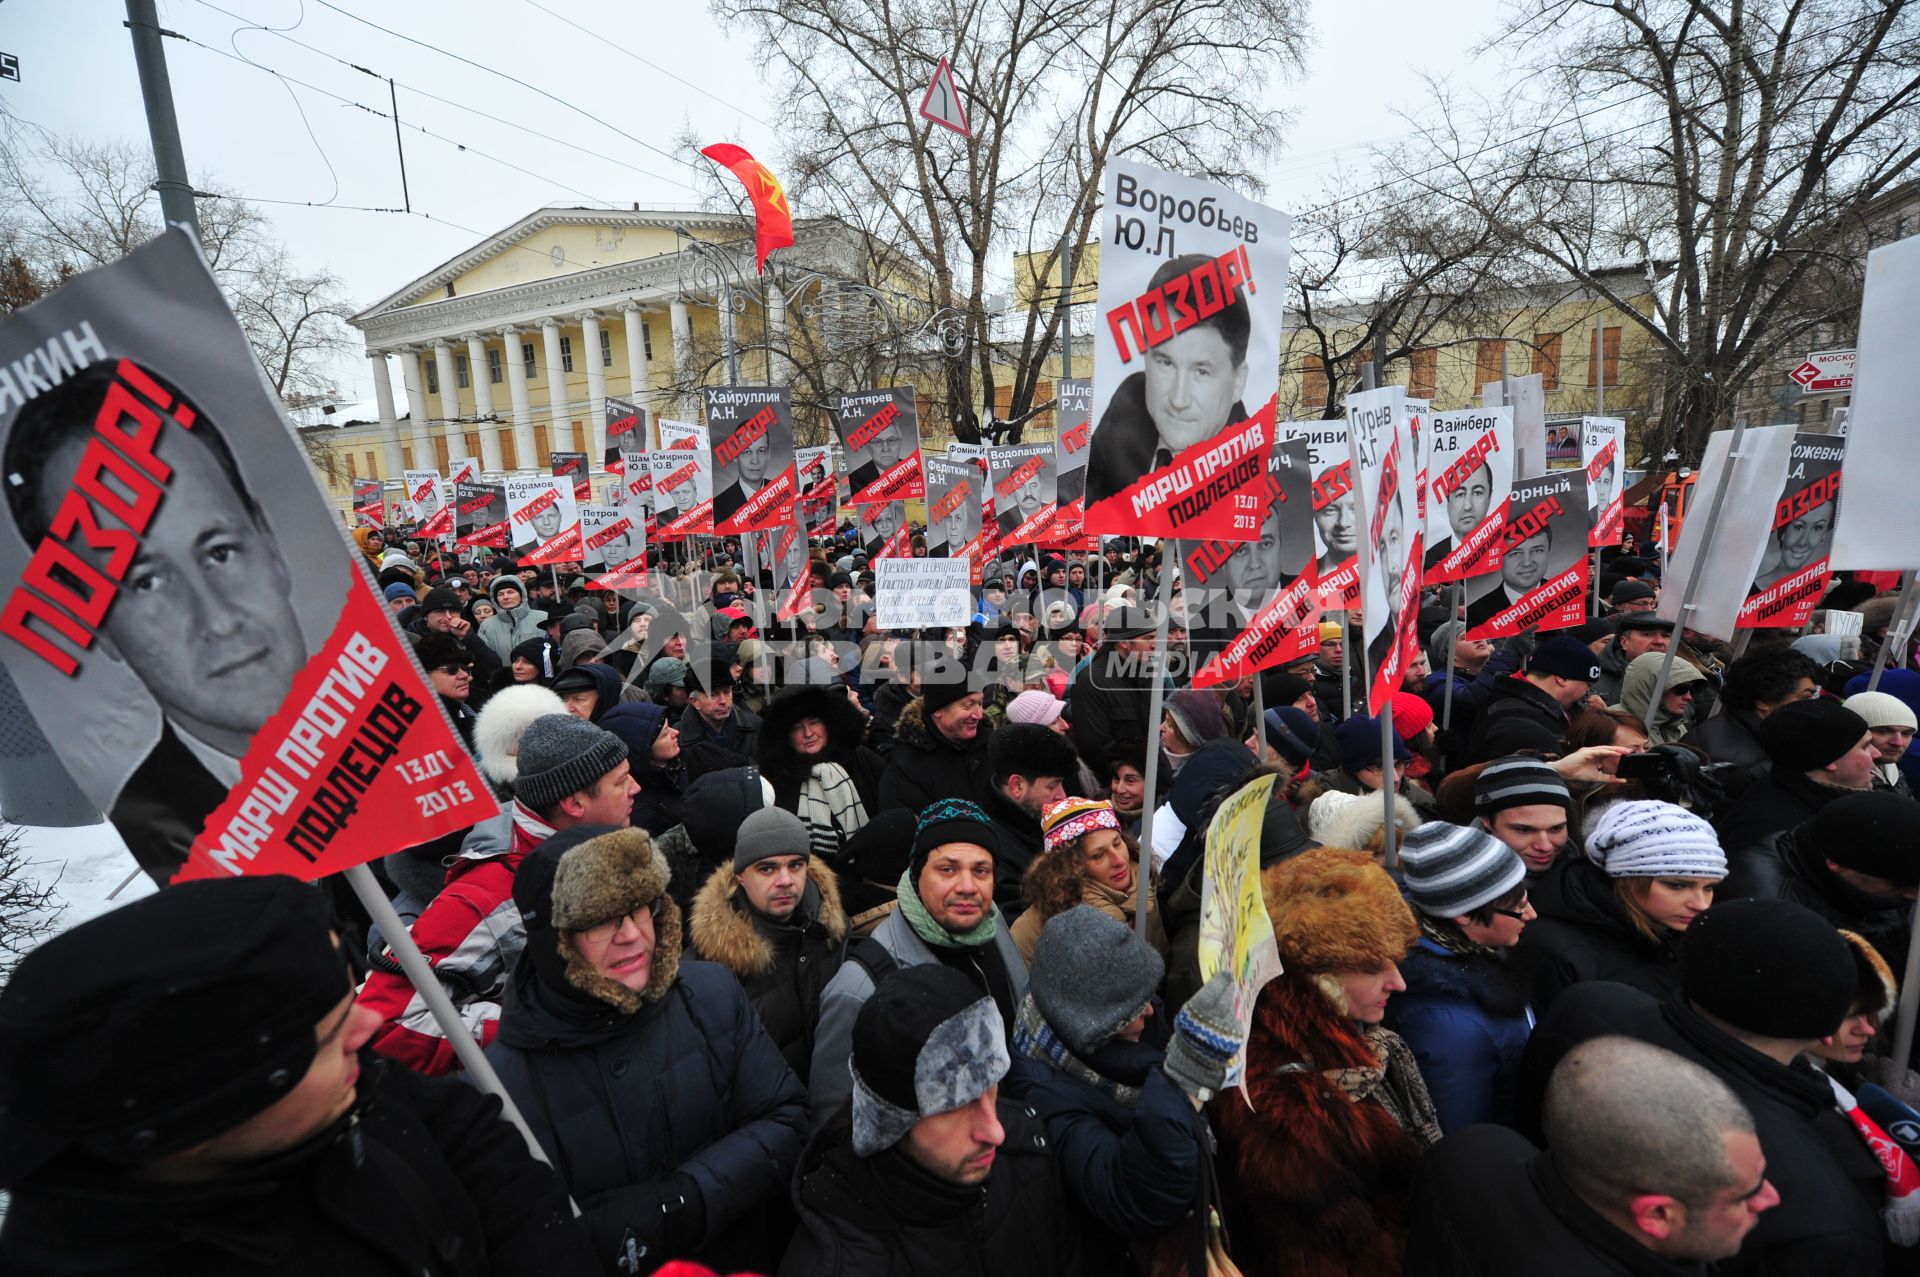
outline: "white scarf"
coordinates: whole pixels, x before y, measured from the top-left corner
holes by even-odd
[[[857,790],[844,768],[833,762],[821,762],[813,765],[799,792],[795,813],[808,829],[813,854],[832,860],[840,855],[847,840],[867,824],[868,816]]]

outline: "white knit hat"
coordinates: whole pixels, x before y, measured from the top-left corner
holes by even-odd
[[[1728,874],[1728,861],[1709,822],[1672,803],[1649,800],[1626,800],[1611,805],[1602,812],[1585,838],[1586,854],[1610,877],[1680,877],[1722,879]]]
[[[1891,694],[1875,691],[1864,691],[1848,697],[1842,702],[1844,708],[1851,710],[1865,720],[1870,728],[1901,727],[1912,729],[1920,728],[1920,721],[1911,707]]]

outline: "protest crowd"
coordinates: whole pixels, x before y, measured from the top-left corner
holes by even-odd
[[[1132,541],[986,566],[971,624],[941,633],[879,630],[867,556],[826,540],[810,549],[811,608],[781,623],[728,539],[651,549],[646,588],[615,593],[505,559],[463,568],[431,543],[357,532],[370,571],[497,800],[498,816],[379,861],[378,876],[547,1156],[543,1167],[462,1072],[447,1038],[350,894],[272,877],[181,884],[67,933],[30,957],[0,1000],[12,1206],[0,1246],[10,1271],[648,1272],[679,1258],[725,1273],[1617,1273],[1913,1271],[1920,1175],[1884,1130],[1920,1101],[1920,1077],[1883,1049],[1920,875],[1920,812],[1908,779],[1920,678],[1899,669],[1859,692],[1890,607],[1847,581],[1868,645],[1844,655],[1818,637],[1755,643],[1737,658],[1633,606],[1663,589],[1657,561],[1608,553],[1600,613],[1573,631],[1473,642],[1435,589],[1417,620],[1425,653],[1392,696],[1390,779],[1333,620],[1304,659],[1208,688],[1180,680],[1181,657],[1208,644],[1207,619],[1152,546]],[[1259,879],[1282,965],[1241,1030],[1228,974],[1198,978],[1202,851],[1213,811],[1260,780]],[[1663,742],[1598,689],[1630,699],[1639,662],[1684,642]],[[1383,866],[1384,787],[1396,793],[1396,864]],[[1224,1080],[1243,1054],[1246,1095]]]
[[[0,421],[9,518],[0,654],[47,738],[159,888],[39,944],[0,987],[0,1273],[1184,1277],[1861,1277],[1920,1272],[1920,1073],[1892,1047],[1920,885],[1920,674],[1897,580],[1760,548],[1729,579],[1766,601],[1780,579],[1815,581],[1818,607],[1726,640],[1674,618],[1667,528],[1621,525],[1621,420],[1587,417],[1579,468],[1517,474],[1513,405],[1432,414],[1393,386],[1350,394],[1347,419],[1274,426],[1286,218],[1223,190],[1115,159],[1105,206],[1207,195],[1176,256],[1106,240],[1095,378],[1061,389],[1089,430],[923,457],[910,387],[841,397],[841,502],[830,447],[798,448],[788,387],[707,387],[704,426],[656,420],[652,454],[619,449],[495,483],[409,470],[402,508],[323,506],[193,242],[177,229],[11,317],[0,350],[67,351],[73,364]]]

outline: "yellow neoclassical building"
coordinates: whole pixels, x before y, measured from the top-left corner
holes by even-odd
[[[658,417],[698,420],[697,386],[723,384],[729,375],[721,354],[731,337],[742,383],[785,380],[786,307],[780,288],[755,289],[751,217],[677,210],[549,207],[537,211],[404,285],[351,319],[366,341],[378,418],[374,423],[304,429],[321,478],[343,504],[356,477],[397,481],[405,468],[448,470],[453,461],[475,457],[484,475],[547,471],[553,452],[585,451],[596,474],[604,468],[604,403],[609,396],[630,400]],[[811,271],[852,279],[863,276],[861,238],[845,224],[825,220],[797,224],[794,256]],[[720,304],[730,288],[734,305]]]

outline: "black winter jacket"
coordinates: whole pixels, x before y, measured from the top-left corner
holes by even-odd
[[[489,1058],[581,1208],[596,1253],[609,1273],[624,1259],[636,1258],[642,1274],[673,1258],[691,1258],[723,1272],[768,1269],[790,1222],[783,1195],[804,1141],[806,1096],[730,971],[711,963],[684,960],[666,994],[630,1016],[583,994],[558,991],[536,976],[532,962],[520,962]],[[662,1202],[677,1175],[696,1185],[701,1226],[688,1254],[664,1254]]]
[[[1529,879],[1530,899],[1540,916],[1526,926],[1512,959],[1528,977],[1535,1011],[1542,1014],[1571,985],[1591,981],[1614,981],[1660,997],[1678,988],[1677,950],[1671,936],[1656,944],[1639,932],[1614,894],[1613,881],[1588,859],[1561,859],[1544,874]]]
[[[1668,1049],[1705,1067],[1730,1087],[1751,1113],[1779,1204],[1763,1214],[1737,1255],[1714,1269],[1723,1277],[1814,1277],[1840,1273],[1852,1277],[1876,1277],[1883,1272],[1886,1235],[1880,1216],[1886,1178],[1877,1157],[1837,1108],[1828,1082],[1803,1062],[1783,1066],[1715,1028],[1676,997],[1664,1001],[1616,984],[1597,982],[1568,991],[1536,1028],[1522,1076],[1522,1131],[1538,1132],[1540,1104],[1552,1069],[1572,1048],[1594,1037],[1618,1033]]]
[[[1080,1277],[1113,1272],[1087,1255],[1086,1232],[1071,1209],[1038,1112],[1002,1096],[997,1111],[1005,1136],[984,1186],[961,1187],[936,1178],[895,1147],[865,1160],[854,1155],[844,1124],[826,1129],[809,1144],[802,1158],[794,1194],[802,1224],[778,1269],[779,1277]]]
[[[1772,768],[1765,775],[1751,783],[1716,824],[1721,846],[1732,856],[1756,845],[1773,835],[1796,828],[1810,819],[1827,803],[1850,792],[1816,783],[1804,774]]]
[[[800,791],[817,762],[837,763],[849,775],[870,817],[878,811],[880,783],[886,760],[864,744],[869,722],[838,688],[803,685],[783,690],[766,705],[756,737],[753,757],[765,777],[774,785],[777,805],[792,812],[797,810]],[[822,755],[800,755],[792,747],[789,739],[794,728],[808,717],[819,717],[826,725],[828,744]]]
[[[688,783],[709,772],[747,765],[753,758],[762,719],[742,706],[734,705],[731,710],[731,741],[725,744],[716,738],[711,727],[692,705],[685,708],[677,723]]]
[[[735,973],[765,1028],[802,1084],[807,1083],[822,993],[843,959],[847,925],[834,870],[817,857],[808,861],[808,887],[790,920],[773,921],[750,907],[731,862],[718,867],[693,900],[689,934],[698,957],[727,967]]]
[[[1157,725],[1149,722],[1152,679],[1145,667],[1151,663],[1141,656],[1109,650],[1098,652],[1073,676],[1068,696],[1069,714],[1074,736],[1096,776],[1103,784],[1110,780],[1104,755],[1113,743],[1128,741],[1157,742]]]
[[[1566,712],[1551,696],[1519,675],[1496,681],[1492,692],[1474,720],[1465,762],[1482,762],[1523,751],[1560,752],[1570,725]]]
[[[1507,1127],[1478,1124],[1449,1135],[1426,1156],[1417,1175],[1410,1215],[1405,1277],[1647,1277],[1704,1277],[1705,1267],[1658,1256],[1595,1212],[1564,1181],[1550,1156]]]
[[[915,698],[901,714],[897,728],[897,738],[879,782],[878,810],[902,809],[918,814],[938,799],[951,798],[980,802],[991,786],[987,720],[983,718],[974,740],[962,748],[949,743],[926,718],[924,700]]]
[[[1010,922],[1026,909],[1023,890],[1024,873],[1044,850],[1044,838],[1039,819],[1009,799],[996,787],[991,785],[981,801],[996,833],[999,845],[995,856],[994,889],[995,902]]]
[[[1027,1056],[1016,1053],[1002,1093],[1039,1112],[1045,1121],[1069,1193],[1103,1230],[1136,1243],[1149,1242],[1179,1225],[1195,1206],[1200,1189],[1203,1142],[1212,1142],[1203,1117],[1163,1071],[1164,1047],[1117,1040],[1102,1048],[1086,1063],[1100,1075],[1139,1088],[1139,1100],[1131,1108],[1087,1082]]]
[[[1739,770],[1737,777],[1723,778],[1722,783],[1732,797],[1765,775],[1771,766],[1770,758],[1758,742],[1755,734],[1761,720],[1750,711],[1726,709],[1719,715],[1700,721],[1682,739],[1681,743],[1694,746],[1706,753],[1712,762],[1735,764]]]
[[[1833,923],[1834,927],[1856,932],[1868,940],[1896,973],[1904,970],[1909,941],[1909,909],[1900,902],[1873,897],[1846,882],[1827,868],[1825,856],[1817,849],[1796,844],[1793,830],[1766,838],[1756,845],[1730,855],[1730,872],[1715,898],[1740,898],[1785,899],[1803,905]]]
[[[359,1103],[354,1113],[312,1141],[232,1178],[181,1186],[144,1185],[113,1171],[93,1175],[77,1165],[54,1165],[14,1192],[0,1240],[0,1270],[10,1273],[221,1277],[228,1274],[490,1277],[595,1274],[600,1268],[553,1172],[532,1158],[519,1134],[500,1117],[500,1101],[454,1079],[429,1079],[368,1052],[363,1053]]]

